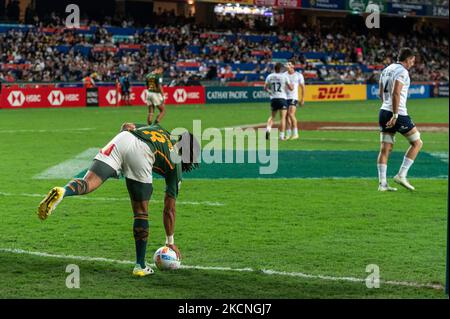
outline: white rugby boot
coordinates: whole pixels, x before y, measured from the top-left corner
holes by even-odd
[[[138,277],[143,277],[154,274],[154,270],[150,267],[150,265],[146,263],[146,267],[144,268],[143,268],[138,264],[136,264],[133,270],[132,275]]]
[[[378,191],[385,192],[393,192],[397,191],[397,188],[391,187],[386,184],[386,185],[379,184]]]
[[[406,177],[402,177],[397,174],[397,175],[394,176],[394,182],[401,185],[407,189],[412,191],[416,190],[415,189],[408,181]]]

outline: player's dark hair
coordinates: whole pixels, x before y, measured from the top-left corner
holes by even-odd
[[[277,73],[281,72],[282,66],[282,64],[280,63],[276,63],[274,68]]]
[[[200,152],[200,145],[197,140],[192,133],[188,132],[184,132],[179,138],[179,140],[176,144],[179,151],[179,155],[181,156],[182,172],[189,172],[199,167],[198,161]]]
[[[409,58],[415,55],[412,49],[407,47],[401,48],[398,56],[398,61],[401,62],[405,61]]]

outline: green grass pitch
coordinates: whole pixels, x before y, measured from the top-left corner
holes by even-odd
[[[0,110],[0,298],[444,298],[448,167],[448,132],[423,132],[424,148],[410,172],[410,180],[417,189],[414,193],[401,189],[396,193],[377,193],[376,155],[379,137],[377,131],[302,131],[300,140],[280,143],[279,174],[272,176],[255,176],[255,166],[247,165],[220,164],[204,167],[190,177],[186,174],[178,200],[175,239],[183,255],[183,265],[188,267],[172,272],[159,272],[148,278],[135,279],[131,275],[134,247],[131,210],[123,180],[111,180],[96,192],[80,198],[66,198],[47,221],[41,222],[36,215],[36,208],[43,195],[54,185],[65,185],[67,178],[42,179],[42,173],[57,166],[64,176],[64,168],[80,172],[87,167],[68,167],[64,163],[78,164],[76,157],[87,150],[103,147],[117,132],[122,122],[145,122],[146,109],[142,107],[104,108]],[[267,104],[170,106],[162,125],[169,129],[180,127],[191,128],[193,119],[202,119],[202,128],[235,126],[264,123],[269,113]],[[377,122],[379,101],[308,103],[298,111],[299,121],[344,122]],[[150,210],[150,237],[146,256],[150,262],[154,251],[165,243],[162,215],[163,181],[156,178]],[[448,123],[448,98],[409,101],[409,111],[416,123]],[[391,177],[396,173],[407,144],[399,135],[388,172]],[[80,289],[68,289],[65,284],[67,264],[80,266]],[[380,288],[368,289],[365,283],[369,263],[379,265],[381,282]],[[101,257],[108,260],[88,260]]]

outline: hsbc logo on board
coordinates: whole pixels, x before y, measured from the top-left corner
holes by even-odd
[[[52,106],[58,106],[62,105],[65,99],[64,93],[61,91],[57,90],[55,91],[51,91],[47,98],[48,98],[48,100]]]
[[[176,102],[179,103],[183,103],[187,100],[187,96],[188,96],[185,90],[183,89],[176,89],[173,94],[173,96]]]
[[[178,103],[183,103],[187,101],[188,99],[192,100],[196,100],[200,99],[200,92],[186,92],[186,90],[182,88],[181,88],[174,90],[173,96],[174,100]]]
[[[69,94],[64,94],[62,91],[58,90],[55,90],[51,91],[47,98],[51,106],[59,106],[63,105],[64,102],[76,102],[80,101],[80,95],[75,93]]]
[[[83,90],[73,89],[62,89],[40,88],[25,88],[23,89],[19,89],[7,91],[4,92],[4,101],[7,107],[46,107],[77,106],[82,106],[85,101],[85,96]]]
[[[26,99],[24,93],[20,91],[11,91],[7,99],[11,106],[15,107],[19,107],[23,105],[25,103]]]
[[[115,90],[109,90],[107,94],[106,95],[106,100],[107,100],[109,104],[116,104],[121,101],[122,97],[120,93]]]

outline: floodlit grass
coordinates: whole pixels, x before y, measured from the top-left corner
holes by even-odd
[[[397,193],[377,193],[376,165],[372,179],[191,179],[186,175],[178,201],[175,239],[183,255],[183,265],[215,267],[252,268],[253,272],[224,271],[207,269],[182,269],[175,272],[157,272],[153,277],[138,279],[131,277],[132,265],[46,257],[0,251],[0,297],[5,298],[353,298],[443,298],[443,289],[401,286],[384,283],[390,281],[445,285],[445,267],[447,198],[447,179],[410,178],[419,191],[412,193],[401,188]],[[36,208],[42,196],[53,186],[66,184],[67,179],[43,180],[32,178],[50,167],[72,158],[89,148],[104,146],[116,133],[123,122],[144,122],[146,109],[139,107],[113,108],[0,110],[0,248],[14,249],[55,254],[105,258],[134,261],[131,209],[123,180],[108,181],[97,191],[82,198],[66,198],[47,221],[41,222],[36,216]],[[268,115],[268,106],[263,104],[170,107],[163,123],[168,129],[192,126],[192,120],[201,118],[203,128],[263,123]],[[279,143],[281,150],[309,150],[376,151],[378,147],[378,132],[339,132],[303,131],[301,140]],[[299,110],[299,120],[307,121],[377,122],[378,101],[363,102],[311,103]],[[165,240],[162,219],[163,180],[155,178],[153,200],[150,205],[150,237],[148,247],[148,261]],[[448,123],[448,99],[411,100],[409,109],[415,123]],[[267,269],[283,272],[365,279],[367,264],[379,265],[382,283],[380,289],[368,289],[363,281],[355,282],[263,274],[260,270]],[[448,153],[448,133],[423,133],[424,152]],[[79,264],[81,275],[81,290],[65,288],[66,264]],[[396,151],[403,152],[408,145],[399,136]]]

